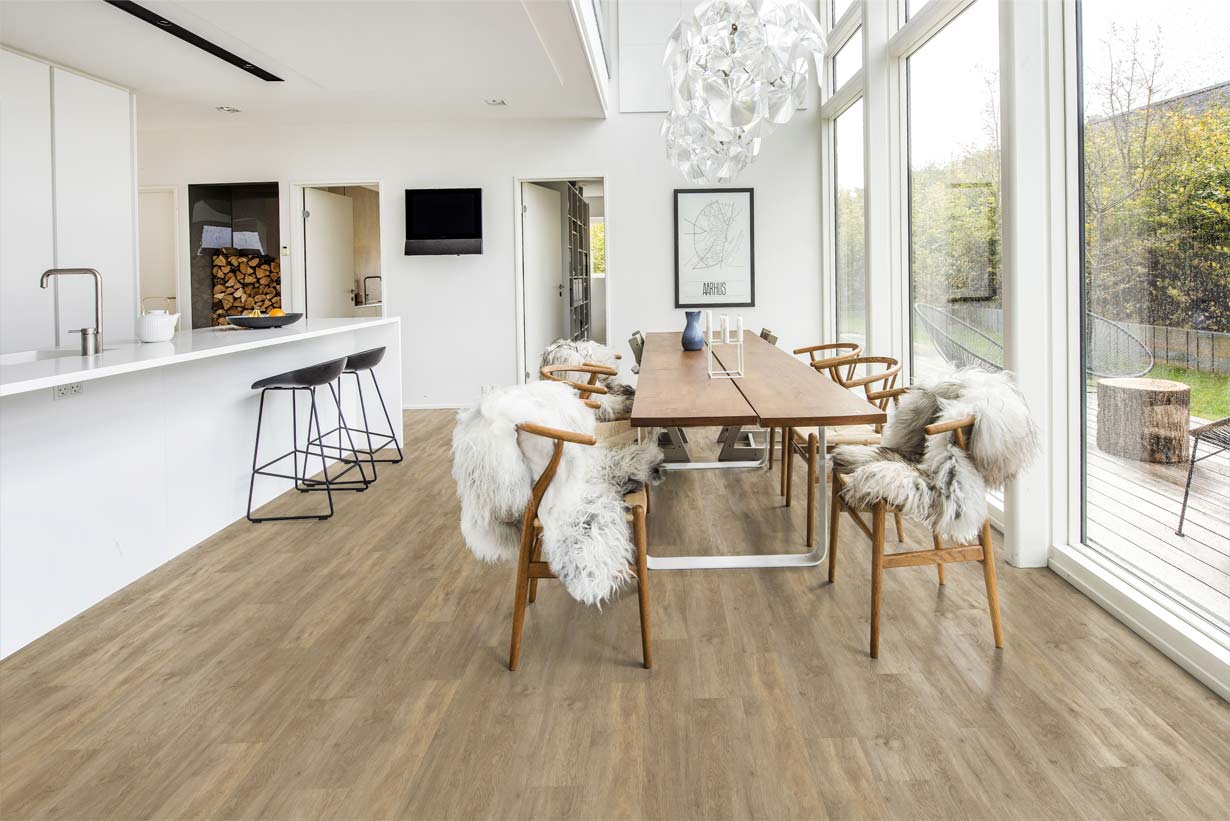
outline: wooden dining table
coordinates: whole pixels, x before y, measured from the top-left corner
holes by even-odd
[[[818,427],[819,454],[825,453],[824,426],[874,424],[886,421],[885,412],[754,333],[744,331],[743,376],[710,377],[709,350],[683,351],[678,332],[646,334],[630,424],[635,428],[759,425],[764,428]],[[827,495],[817,492],[819,536],[811,552],[763,552],[759,552],[668,557],[648,555],[650,569],[804,567],[817,565],[827,556]],[[736,370],[738,345],[715,344],[711,352],[717,369]],[[706,463],[703,467],[721,468],[764,469],[766,459],[753,463]]]

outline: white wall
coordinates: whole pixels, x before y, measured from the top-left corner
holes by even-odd
[[[258,130],[245,128],[240,115],[216,130],[141,131],[137,142],[140,184],[185,186],[194,183],[279,179],[285,193],[293,182],[380,181],[386,315],[403,317],[404,399],[409,406],[465,404],[478,398],[481,385],[516,381],[516,332],[514,320],[514,178],[604,178],[609,270],[619,273],[607,282],[611,311],[610,339],[627,354],[625,342],[632,329],[682,331],[683,311],[673,308],[673,189],[690,187],[666,160],[657,114],[612,114],[611,119],[375,124]],[[772,327],[782,348],[820,342],[819,129],[814,105],[766,139],[760,158],[732,184],[755,188],[756,308],[741,309],[749,328]],[[404,189],[420,187],[480,187],[484,189],[484,253],[478,256],[404,257]],[[283,196],[283,237],[289,237],[291,205]]]

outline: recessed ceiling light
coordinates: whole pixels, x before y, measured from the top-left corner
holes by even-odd
[[[487,98],[485,101],[487,105],[492,106],[506,106],[507,104],[505,100],[501,98]]]
[[[160,19],[156,22],[159,26],[168,27],[172,25],[170,21],[164,19]]]
[[[240,113],[242,111],[236,107],[223,105],[224,106],[217,106],[216,109],[217,111],[225,113],[232,114]]]

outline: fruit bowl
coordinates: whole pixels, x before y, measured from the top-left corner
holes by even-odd
[[[228,316],[227,320],[230,324],[238,327],[252,329],[275,328],[281,327],[295,323],[302,318],[303,313],[288,313],[281,316],[275,316],[263,315],[258,317],[254,316]]]

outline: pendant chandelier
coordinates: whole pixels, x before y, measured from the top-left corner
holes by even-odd
[[[669,39],[664,60],[670,75],[672,107],[661,127],[671,161],[690,182],[724,183],[734,179],[758,155],[762,141],[775,126],[787,123],[805,99],[809,57],[815,60],[817,83],[821,76],[825,41],[817,20],[801,0],[708,0],[680,20]]]

